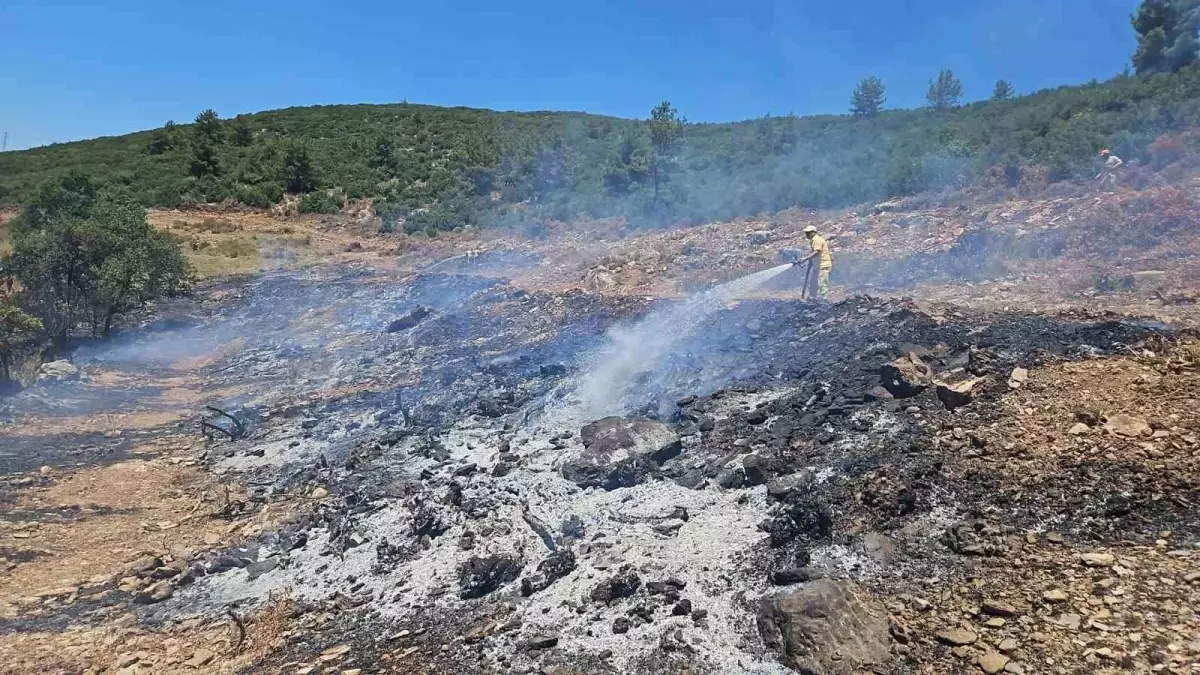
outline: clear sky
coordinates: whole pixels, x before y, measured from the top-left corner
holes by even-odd
[[[1020,92],[1111,77],[1124,69],[1135,42],[1129,19],[1139,0],[729,0],[600,0],[323,1],[188,0],[122,1],[3,0],[0,7],[0,131],[9,131],[9,149],[157,127],[167,120],[190,121],[201,108],[213,107],[223,116],[298,105],[396,101],[515,110],[575,110],[642,118],[656,102],[669,98],[690,121],[727,121],[765,115],[843,113],[854,85],[863,75],[879,75],[888,86],[889,108],[921,105],[928,81],[941,68],[952,68],[964,83],[966,99],[986,98],[998,78],[1009,79]]]

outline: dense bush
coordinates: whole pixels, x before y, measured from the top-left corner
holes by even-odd
[[[189,266],[177,244],[167,235],[148,225],[143,208],[117,191],[101,191],[82,176],[71,175],[42,189],[9,228],[12,250],[0,263],[0,268],[19,283],[6,282],[6,287],[18,287],[16,301],[40,321],[47,336],[59,347],[64,347],[72,334],[83,326],[96,336],[107,334],[115,317],[138,308],[156,297],[175,295],[186,289],[190,278]]]
[[[340,212],[343,205],[341,200],[337,197],[323,191],[319,192],[313,192],[305,195],[301,198],[299,209],[301,213],[317,213],[330,214]]]
[[[675,135],[674,109],[660,107],[657,142],[653,123],[573,113],[508,113],[402,104],[307,107],[265,112],[224,121],[207,111],[192,125],[170,125],[160,130],[0,154],[0,201],[27,204],[41,184],[73,169],[89,175],[100,185],[119,188],[145,206],[176,206],[233,199],[257,207],[278,202],[286,191],[301,195],[334,188],[351,198],[372,197],[379,213],[411,230],[505,223],[517,225],[549,218],[623,216],[636,226],[692,222],[748,215],[796,206],[837,207],[1006,176],[1008,185],[1030,185],[1027,175],[1054,181],[1093,176],[1097,151],[1109,146],[1124,159],[1163,162],[1177,155],[1167,141],[1151,149],[1155,139],[1200,125],[1200,70],[1190,65],[1174,73],[1118,77],[1110,81],[1057,89],[953,107],[956,80],[947,73],[934,101],[945,110],[887,110],[860,116],[772,117],[730,124],[683,124]]]

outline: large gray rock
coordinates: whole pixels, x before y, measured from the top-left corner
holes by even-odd
[[[58,382],[78,379],[80,375],[79,370],[70,363],[64,360],[60,360],[43,364],[37,374],[37,382]]]
[[[682,449],[680,438],[670,427],[657,421],[641,418],[606,417],[583,427],[580,435],[585,448],[577,457],[566,462],[561,469],[563,477],[583,487],[600,487],[608,490],[635,485],[646,481],[661,464],[678,455]]]
[[[802,673],[817,675],[847,675],[886,663],[891,655],[887,613],[884,607],[861,587],[849,580],[817,579],[800,587],[766,596],[761,601],[757,619],[759,631],[766,645],[777,652],[784,664]]]

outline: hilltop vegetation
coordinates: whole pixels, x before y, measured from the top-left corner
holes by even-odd
[[[547,218],[624,215],[637,224],[685,223],[747,215],[795,206],[838,207],[947,187],[983,183],[1013,186],[1036,179],[1044,183],[1093,175],[1097,150],[1107,146],[1126,160],[1151,160],[1156,147],[1184,151],[1173,134],[1200,124],[1200,69],[1190,64],[1177,72],[1149,73],[1011,98],[1006,82],[995,100],[956,107],[952,97],[931,97],[931,107],[918,110],[881,111],[882,90],[857,93],[854,116],[772,117],[727,124],[686,124],[670,105],[659,106],[657,123],[574,113],[514,113],[405,104],[328,106],[284,109],[221,120],[212,110],[200,114],[194,124],[0,154],[0,203],[26,204],[41,185],[74,170],[147,206],[176,206],[228,200],[265,208],[294,194],[304,212],[337,211],[347,199],[372,198],[387,228],[403,218],[407,229],[447,229],[474,224],[522,224]]]

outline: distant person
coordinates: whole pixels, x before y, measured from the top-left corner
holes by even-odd
[[[1115,186],[1117,179],[1115,172],[1124,164],[1122,160],[1106,148],[1101,151],[1100,156],[1103,162],[1101,171],[1097,178],[1102,185],[1107,184]]]
[[[804,229],[804,233],[809,242],[811,253],[806,257],[792,263],[797,266],[806,263],[811,265],[811,261],[819,257],[819,261],[817,281],[817,296],[821,299],[828,299],[828,282],[833,263],[829,245],[825,238],[817,234],[816,228],[810,225]]]

